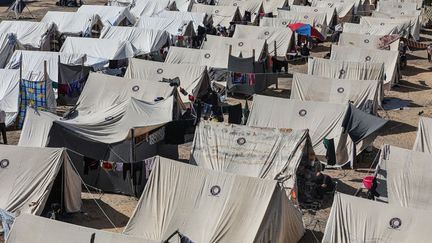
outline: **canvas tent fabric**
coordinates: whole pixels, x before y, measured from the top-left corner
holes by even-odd
[[[49,135],[50,130],[54,121],[58,121],[61,118],[54,114],[46,111],[40,111],[33,109],[27,109],[26,115],[18,144],[18,146],[29,147],[46,147],[48,143]]]
[[[394,51],[398,51],[399,49],[399,45],[400,41],[399,40],[392,42],[389,46],[382,48],[382,42],[379,40],[384,36],[373,35],[369,35],[350,33],[344,32],[339,36],[339,40],[338,45],[345,46],[351,46],[370,49],[388,49]]]
[[[376,190],[380,196],[375,200],[389,203],[386,205],[392,205],[400,207],[414,208],[424,210],[431,210],[432,195],[424,193],[432,188],[432,177],[429,172],[431,167],[430,161],[431,159],[431,154],[396,147],[388,145],[384,145],[381,150],[380,160],[376,170],[377,186]]]
[[[304,12],[299,12],[283,10],[278,10],[277,19],[284,20],[290,20],[288,21],[290,22],[286,24],[296,23],[300,23],[309,24],[314,27],[325,37],[327,36],[327,28],[328,24],[327,15],[326,13]]]
[[[229,50],[211,50],[195,49],[176,47],[171,47],[168,52],[167,56],[164,63],[179,64],[189,64],[204,65],[210,68],[215,68],[226,69],[228,68]]]
[[[277,12],[279,8],[282,8],[288,6],[288,1],[286,0],[266,0],[264,1],[263,2],[264,12],[267,13],[272,13],[275,15],[277,15]]]
[[[203,27],[207,25],[206,21],[207,17],[206,13],[190,12],[170,11],[163,11],[157,15],[158,17],[175,19],[178,21],[192,21],[194,26],[195,31],[199,30],[198,29],[198,25]]]
[[[363,15],[365,10],[364,5],[368,4],[367,3],[367,1],[357,0],[313,0],[309,2],[311,2],[311,6],[316,6],[320,5],[319,2],[326,2],[327,6],[329,2],[330,3],[333,3],[337,5],[344,4],[345,8],[345,10],[346,12],[348,7],[349,9],[350,4],[354,4],[354,12],[352,13],[356,14]],[[348,4],[349,2],[349,6]]]
[[[62,12],[52,11],[48,11],[42,19],[41,22],[48,23],[48,24],[53,23],[56,27],[56,31],[63,35],[69,35],[87,37],[92,37],[92,30],[95,25],[103,26],[100,18],[97,14],[91,13]]]
[[[230,26],[230,22],[236,22],[241,21],[241,17],[242,17],[238,8],[239,7],[233,6],[217,6],[201,4],[194,4],[192,7],[191,12],[206,13],[209,19],[210,17],[214,27],[215,26],[220,25],[228,28]],[[210,20],[206,21],[210,23]]]
[[[340,193],[336,193],[334,197],[333,203],[325,230],[322,242],[327,243],[373,242],[402,242],[406,243],[413,242],[425,242],[430,231],[431,226],[428,220],[432,215],[430,211],[419,210],[410,208],[403,208],[399,206],[385,204],[366,199]]]
[[[107,26],[109,27],[104,28],[100,37],[101,39],[105,39],[114,40],[121,42],[130,42],[134,50],[135,55],[142,55],[157,52],[165,46],[170,44],[170,36],[167,31],[160,30],[148,29],[133,27]]]
[[[253,57],[255,58],[255,61],[259,61],[267,55],[266,50],[267,49],[266,40],[249,38],[247,39],[242,39],[209,35],[208,35],[206,39],[203,43],[201,47],[202,50],[216,50],[225,52],[229,51],[230,45],[232,49],[230,54],[234,56],[246,58]],[[255,56],[253,56],[253,50],[255,50]]]
[[[209,170],[156,156],[153,168],[150,178],[134,212],[125,229],[124,234],[160,241],[165,239],[177,230],[194,242],[296,242],[302,237],[304,230],[300,213],[293,205],[284,191],[278,186],[276,181],[241,176]]]
[[[358,62],[384,63],[385,75],[384,84],[387,85],[392,86],[398,82],[399,76],[398,67],[399,55],[399,51],[379,50],[375,50],[362,48],[358,48],[347,46],[333,46],[330,59],[333,60],[351,61]]]
[[[423,152],[432,154],[432,140],[431,142],[432,136],[432,119],[427,117],[420,116],[419,119],[418,128],[416,136],[416,139],[413,148],[414,152],[415,151]]]
[[[263,1],[259,0],[241,1],[243,0],[219,0],[217,4],[219,6],[229,6],[238,7],[240,12],[241,16],[244,16],[247,11],[251,14],[251,18],[250,22],[254,23],[259,17],[260,13],[264,12]]]
[[[414,18],[414,19],[411,18],[399,17],[395,19],[388,18],[366,17],[362,17],[360,20],[360,24],[372,26],[380,26],[380,27],[388,25],[392,26],[393,25],[397,25],[398,29],[398,34],[402,36],[408,38],[410,34],[415,40],[419,40],[420,36],[419,37],[420,29],[420,24],[418,18]]]
[[[387,1],[378,1],[376,11],[389,12],[392,10],[397,9],[401,10],[402,9],[408,11],[416,11],[417,9],[417,4],[413,2],[407,2]]]
[[[166,31],[173,36],[195,36],[196,34],[194,27],[193,22],[189,20],[184,20],[172,18],[153,17],[141,16],[136,25],[137,27],[147,29],[153,29],[157,30]]]
[[[10,163],[5,167],[0,169],[0,175],[3,181],[0,186],[1,197],[0,198],[0,208],[13,213],[27,213],[39,215],[43,211],[49,196],[55,180],[58,175],[63,176],[64,184],[63,193],[65,212],[78,212],[81,208],[81,181],[78,174],[75,172],[64,148],[37,148],[3,145],[0,149],[2,160],[6,159]]]
[[[156,82],[160,82],[164,79],[173,79],[177,77],[180,79],[180,87],[195,97],[200,97],[206,94],[210,88],[210,81],[206,66],[197,65],[164,63],[131,58],[133,59],[129,59],[129,64],[125,74],[125,78],[135,79],[150,80]],[[190,101],[187,95],[179,95],[184,103],[189,103]]]
[[[18,114],[19,110],[19,92],[20,74],[19,70],[4,69],[0,69],[0,75],[1,79],[0,84],[0,109],[6,113],[6,119],[5,123],[7,127],[13,124]]]
[[[415,3],[417,8],[418,9],[422,8],[423,2],[422,0],[381,0],[381,2],[385,3],[389,2],[394,3]]]
[[[355,2],[335,2],[322,0],[312,1],[312,7],[325,8],[335,8],[336,14],[339,19],[343,22],[350,22],[354,14],[355,4]]]
[[[135,0],[130,10],[133,15],[138,18],[142,16],[156,16],[161,12],[167,10],[177,10],[174,2],[169,0],[163,0],[159,1],[151,0]]]
[[[266,40],[269,54],[273,56],[285,57],[291,48],[293,44],[293,33],[290,29],[285,27],[281,28],[273,27],[251,26],[247,25],[237,25],[234,33],[233,38],[237,38],[242,39],[246,38],[255,39]],[[276,43],[276,54],[275,51],[275,41]]]
[[[333,7],[314,7],[297,5],[293,5],[291,6],[290,7],[290,11],[308,13],[326,13],[326,17],[327,23],[328,26],[332,26],[334,24],[333,21],[333,20],[336,15],[336,9]],[[281,16],[279,12],[278,17],[283,17],[283,13]]]
[[[61,242],[65,243],[88,242],[93,238],[92,243],[116,243],[120,242],[125,243],[157,243],[154,241],[124,235],[122,234],[114,233],[76,225],[28,214],[24,214],[17,217],[13,225],[11,233],[7,239],[6,243],[21,243],[25,242],[40,243],[48,243]],[[32,234],[26,233],[30,227],[33,233]]]
[[[289,194],[296,184],[296,171],[304,156],[308,159],[314,160],[314,154],[309,136],[307,130],[290,130],[266,128],[260,128],[229,124],[224,124],[202,121],[196,129],[192,147],[190,162],[204,168],[241,175],[265,179],[272,179],[280,181]]]
[[[133,15],[127,7],[110,6],[96,5],[83,5],[77,9],[77,13],[82,14],[97,14],[101,19],[104,25],[108,25],[114,26],[123,25],[128,23],[134,25],[136,21],[135,17]]]
[[[379,99],[380,88],[381,86],[379,80],[344,80],[317,76],[297,73],[294,73],[290,99],[296,99],[310,101],[314,101],[327,102],[341,104],[346,104],[350,102],[359,109],[371,113],[376,114],[378,106],[382,103]],[[315,87],[321,87],[318,89]]]
[[[398,26],[394,24],[388,24],[383,26],[379,25],[372,25],[374,26],[369,25],[350,23],[344,23],[343,28],[343,33],[352,33],[356,34],[373,35],[382,36],[386,35],[397,34],[399,33]]]
[[[22,48],[29,50],[33,50],[50,51],[50,46],[51,36],[55,28],[54,24],[50,23],[37,22],[25,21],[2,21],[0,24],[0,33],[10,33],[14,34],[18,42]]]
[[[78,38],[80,37],[68,37],[60,50],[60,53],[79,54],[86,55],[86,59],[85,66],[99,66],[107,63],[111,60],[121,60],[133,57],[136,53],[132,45],[129,41],[122,41],[114,39]]]
[[[4,68],[7,63],[13,54],[14,50],[19,46],[15,35],[11,33],[0,33],[0,68]]]

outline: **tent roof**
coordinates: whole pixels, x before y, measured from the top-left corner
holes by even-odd
[[[285,57],[287,52],[290,50],[293,37],[293,33],[290,28],[282,27],[284,28],[272,27],[253,26],[245,25],[237,25],[234,33],[233,38],[246,38],[255,39],[266,40],[268,47],[268,51],[270,55],[275,55],[274,50],[275,50],[274,46],[274,42],[276,42],[276,46],[277,56]]]
[[[129,21],[132,25],[135,24],[136,20],[132,13],[131,14],[128,8],[128,7],[109,6],[99,5],[82,5],[79,9],[78,7],[77,13],[95,14],[99,15],[103,23],[107,25],[111,25],[115,26],[120,24],[125,19]]]
[[[141,16],[136,26],[142,28],[146,29],[150,29],[163,30],[174,36],[180,35],[191,36],[196,35],[192,20],[184,20],[172,18],[153,17]]]
[[[205,14],[212,19],[213,26],[219,25],[223,26],[228,27],[230,26],[230,22],[240,21],[241,19],[241,15],[237,6],[219,6],[200,4],[194,4],[192,7],[191,12],[207,13]]]
[[[346,23],[344,23],[343,28],[343,33],[351,33],[369,35],[375,35],[382,36],[386,35],[397,34],[399,33],[398,28],[399,27],[395,24],[388,24],[383,26],[377,25],[372,25],[374,26],[362,24]]]
[[[238,7],[241,15],[243,16],[247,12],[251,13],[251,22],[254,22],[257,17],[258,19],[260,11],[263,10],[263,1],[259,0],[251,0],[247,1],[237,0],[219,0],[217,5],[220,6],[231,6]]]
[[[45,41],[49,36],[49,33],[53,30],[54,26],[52,23],[37,22],[27,21],[5,21],[0,22],[0,33],[11,33],[15,34],[19,44],[23,45],[26,47],[34,49],[38,49],[42,48]]]
[[[0,110],[5,111],[6,115],[6,123],[5,121],[6,127],[10,125],[14,122],[16,117],[19,110],[19,91],[20,75],[20,71],[18,70],[4,69],[0,69],[0,75],[1,79],[0,86]]]
[[[147,240],[142,238],[138,238],[116,233],[109,232],[80,226],[50,219],[27,214],[23,214],[16,218],[6,243],[21,243],[25,242],[42,243],[56,243],[60,242],[64,243],[89,242],[94,234],[94,239],[93,243],[156,243],[156,241]],[[30,228],[33,229],[31,233],[27,232]]]
[[[382,27],[388,25],[392,26],[397,25],[398,30],[398,34],[402,35],[401,36],[407,37],[411,34],[417,41],[419,38],[419,33],[420,29],[419,27],[418,16],[413,18],[411,17],[404,17],[400,16],[397,18],[392,19],[390,18],[366,17],[361,17],[360,22],[360,24],[365,25],[374,26],[378,26]]]
[[[323,7],[317,7],[305,6],[297,5],[293,5],[291,6],[290,7],[290,11],[308,13],[326,13],[326,16],[327,24],[331,25],[332,23],[333,18],[336,16],[336,11],[335,7],[329,7],[331,6]],[[283,13],[278,13],[278,17],[282,17],[283,19]]]
[[[68,34],[77,35],[90,36],[91,34],[92,27],[96,24],[100,22],[102,24],[100,17],[94,13],[88,13],[66,12],[48,11],[42,19],[41,22],[48,23],[53,23],[57,26],[57,31],[62,34]]]
[[[136,55],[141,55],[148,54],[153,52],[157,52],[170,42],[170,36],[168,32],[161,30],[139,28],[137,27],[127,27],[111,26],[107,26],[102,32],[100,38],[105,39],[115,40],[121,42],[130,42],[135,51]]]
[[[300,239],[304,231],[300,213],[289,200],[285,192],[279,188],[276,181],[241,176],[209,170],[160,157],[155,157],[152,173],[135,211],[125,229],[125,234],[148,238],[159,241],[163,240],[177,230],[194,242],[255,242],[295,242]],[[276,232],[270,236],[265,232]]]
[[[283,10],[279,9],[277,13],[277,18],[280,19],[287,19],[292,21],[310,24],[314,27],[318,28],[322,29],[321,28],[325,29],[325,28],[328,24],[327,15],[324,11],[324,13],[309,12],[291,11]]]
[[[278,9],[281,8],[282,8],[288,5],[288,1],[286,0],[265,0],[267,1],[263,1],[264,9],[265,13],[273,13],[273,14],[277,13]]]
[[[364,35],[366,34],[349,33],[345,32],[340,35],[338,45],[345,46],[351,46],[363,48],[374,49],[383,49],[386,47],[380,47],[381,43],[380,38],[384,37],[383,36],[375,35]],[[390,46],[390,50],[397,51],[398,51],[399,45],[399,40],[398,40],[388,45]]]
[[[184,21],[184,20],[193,22],[195,30],[196,31],[198,30],[198,26],[202,26],[203,27],[207,24],[206,20],[208,16],[204,13],[190,12],[170,11],[164,11],[160,13],[159,12],[158,17],[169,18],[173,18],[180,21],[180,20]]]
[[[168,52],[165,62],[175,64],[189,64],[204,65],[210,68],[219,68],[224,69],[228,68],[228,64],[229,52],[228,50],[209,50],[195,49],[176,47],[171,47]]]
[[[32,109],[27,109],[23,127],[21,132],[19,141],[17,146],[34,147],[43,147],[47,146],[49,133],[51,128],[54,121],[58,121],[61,117],[58,116],[49,112],[43,111],[39,111]]]
[[[175,4],[173,5],[174,1],[168,0],[136,0],[132,6],[131,10],[130,10],[132,14],[138,18],[142,16],[154,16],[168,9],[173,10],[174,10]]]
[[[327,8],[335,8],[336,14],[338,18],[342,18],[349,17],[352,15],[356,4],[354,1],[350,2],[351,1],[345,2],[335,2],[324,0],[319,0],[317,2],[316,0],[312,1],[312,7]]]
[[[413,150],[421,152],[431,153],[432,155],[432,140],[431,142],[432,136],[432,128],[431,130],[432,124],[432,118],[420,116],[419,119],[418,128],[415,142],[413,148]]]
[[[208,35],[206,41],[203,42],[201,49],[206,50],[216,50],[225,52],[228,51],[229,53],[229,48],[231,45],[232,49],[231,55],[238,57],[240,57],[240,53],[243,58],[248,58],[253,56],[253,50],[255,50],[255,61],[259,61],[262,57],[266,55],[265,50],[266,52],[266,40],[260,39],[255,39],[251,38],[245,39]]]
[[[376,11],[380,11],[385,12],[391,11],[395,9],[402,9],[408,11],[413,11],[417,10],[417,4],[414,2],[407,2],[387,1],[378,1]]]

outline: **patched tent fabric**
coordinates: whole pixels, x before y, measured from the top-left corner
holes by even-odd
[[[432,154],[432,118],[431,118],[420,116],[419,119],[418,128],[415,142],[413,148],[413,150],[421,152],[430,153]]]
[[[44,111],[40,111],[33,109],[27,109],[26,115],[18,144],[18,146],[31,147],[46,147],[48,143],[49,135],[50,130],[54,121],[58,121],[61,117],[49,112]]]
[[[332,60],[320,58],[309,58],[308,63],[308,74],[338,79],[365,80],[383,80],[385,76],[384,67],[384,63],[358,62],[342,61]]]
[[[98,5],[82,5],[77,11],[77,13],[90,14],[95,14],[99,15],[104,25],[111,25],[113,26],[135,24],[136,20],[132,13],[131,14],[127,7],[108,6]]]
[[[364,242],[402,242],[406,243],[415,242],[427,242],[427,235],[429,235],[431,226],[429,219],[432,215],[431,211],[426,211],[409,208],[403,208],[399,206],[386,204],[344,194],[340,193],[336,193],[334,197],[333,203],[328,222],[327,223],[322,242],[325,243],[341,243]]]
[[[241,16],[245,16],[246,12],[250,13],[251,17],[250,22],[255,23],[255,21],[259,18],[259,14],[263,12],[264,12],[263,1],[259,0],[250,0],[246,1],[240,0],[219,0],[217,3],[218,6],[231,6],[238,7],[240,12]]]
[[[11,33],[0,33],[0,68],[4,68],[7,63],[13,54],[14,50],[19,46],[15,35]]]
[[[100,65],[103,63],[107,63],[111,60],[120,60],[130,58],[136,54],[134,49],[132,45],[129,41],[124,41],[108,39],[82,38],[76,37],[67,37],[60,51],[61,53],[78,54],[88,55],[85,64],[87,66],[91,66]]]
[[[218,6],[199,4],[194,4],[192,7],[191,12],[206,13],[209,19],[210,17],[213,24],[213,26],[221,25],[222,26],[229,27],[231,22],[235,23],[241,21],[242,16],[241,15],[239,10],[238,7],[234,6]],[[210,20],[206,21],[210,23]]]
[[[294,39],[293,36],[293,32],[289,28],[283,27],[282,28],[272,27],[253,26],[245,25],[237,25],[234,33],[233,38],[246,38],[255,39],[266,40],[269,54],[273,56],[286,57],[286,55],[292,47]],[[276,54],[275,51],[275,41],[276,43]]]
[[[360,24],[365,25],[374,26],[378,26],[382,27],[387,25],[394,26],[392,25],[397,25],[398,29],[398,34],[407,38],[408,38],[410,34],[415,40],[419,40],[420,36],[419,37],[420,31],[420,24],[418,18],[411,18],[407,17],[407,18],[401,16],[399,17],[394,19],[388,18],[366,17],[362,17],[360,20]]]
[[[328,24],[327,15],[326,13],[304,12],[299,12],[282,10],[278,10],[277,19],[282,20],[287,20],[284,22],[288,22],[285,25],[293,23],[302,23],[309,24],[314,27],[325,37],[327,36],[327,28]],[[273,26],[276,27],[278,26]]]
[[[351,33],[347,33],[345,32],[340,35],[338,45],[345,46],[350,46],[362,48],[375,49],[388,49],[394,51],[398,51],[399,49],[399,44],[400,42],[401,41],[397,40],[391,43],[387,46],[384,46],[380,40],[383,36],[374,35],[370,35]]]
[[[142,55],[157,52],[165,46],[170,44],[170,36],[167,32],[162,30],[146,29],[135,27],[126,27],[112,26],[104,28],[100,37],[101,39],[105,39],[114,40],[121,42],[130,42],[134,49],[135,55]]]
[[[159,30],[166,31],[173,36],[195,36],[196,34],[192,20],[184,20],[172,18],[152,17],[142,16],[137,23],[136,26],[141,28],[148,29],[154,29]]]
[[[178,21],[192,21],[194,26],[195,31],[197,31],[199,26],[203,27],[206,26],[207,22],[206,23],[207,15],[204,13],[190,12],[170,11],[163,11],[157,15],[158,17],[175,19]]]
[[[385,75],[384,84],[390,85],[390,87],[397,83],[399,79],[398,63],[399,59],[399,51],[380,50],[376,50],[361,48],[357,48],[349,46],[338,46],[336,45],[332,47],[330,60],[348,61],[359,62],[384,63]]]
[[[348,23],[344,23],[343,28],[343,33],[352,33],[356,34],[373,35],[382,36],[386,35],[397,34],[399,33],[398,26],[395,24],[388,24],[383,26],[379,25],[372,25],[374,26],[361,24]]]
[[[95,25],[102,25],[101,19],[97,14],[93,13],[86,13],[66,12],[48,11],[42,19],[41,22],[48,23],[54,23],[56,27],[57,32],[58,32],[62,35],[68,35],[88,37],[92,37],[92,30]]]
[[[1,79],[0,84],[0,110],[3,110],[6,114],[6,122],[5,120],[6,127],[12,125],[16,118],[18,114],[19,110],[19,92],[20,74],[20,70],[0,69],[0,75]]]
[[[0,147],[1,160],[8,160],[8,165],[4,167],[0,168],[0,176],[2,179],[0,186],[0,208],[13,213],[27,213],[39,215],[43,210],[53,188],[54,182],[57,176],[62,176],[64,181],[62,192],[64,192],[63,199],[66,212],[78,212],[81,208],[81,180],[73,167],[65,149],[61,148],[37,148],[14,146],[4,145]]]
[[[117,233],[114,233],[76,225],[54,220],[47,218],[26,214],[22,214],[16,218],[9,236],[6,242],[9,243],[25,243],[23,242],[31,243],[56,243],[60,242],[65,243],[90,242],[93,237],[92,243],[156,243],[156,241],[147,240],[142,238],[133,237]],[[32,234],[27,233],[29,229],[32,229]]]
[[[290,130],[266,128],[260,128],[238,125],[217,123],[202,121],[195,131],[190,162],[204,168],[246,176],[268,179],[278,180],[283,186],[289,194],[296,184],[296,172],[299,165],[305,157],[308,160],[314,160],[314,154],[309,136],[307,130]]]
[[[0,33],[10,33],[14,34],[19,43],[22,48],[30,50],[34,50],[49,51],[51,47],[50,45],[52,35],[55,29],[54,23],[33,22],[29,21],[2,21],[0,24]]]
[[[281,242],[297,242],[302,236],[304,232],[300,211],[295,208],[282,188],[278,186],[277,181],[241,176],[209,170],[156,156],[153,168],[150,178],[134,212],[124,231],[125,234],[160,241],[167,239],[171,234],[177,230],[193,242]]]
[[[430,172],[431,168],[431,154],[427,153],[419,152],[388,145],[384,145],[381,150],[380,161],[376,169],[377,186],[376,190],[379,196],[376,200],[386,202],[390,205],[401,207],[413,208],[425,210],[431,210],[432,195],[428,193],[432,188],[432,176]]]
[[[355,2],[335,2],[323,0],[318,0],[316,1],[312,1],[312,6],[314,7],[327,8],[335,8],[336,14],[340,21],[345,22],[350,22],[353,16],[354,16]]]
[[[296,73],[294,73],[290,99],[296,99],[310,101],[314,101],[327,102],[341,104],[346,104],[350,102],[359,109],[371,113],[376,113],[378,106],[382,103],[379,99],[380,88],[382,88],[379,80],[346,80],[322,77],[318,76]]]
[[[327,25],[331,26],[336,23],[333,22],[335,15],[336,17],[336,9],[333,7],[328,6],[326,7],[317,7],[305,6],[297,5],[294,5],[290,6],[290,11],[308,13],[326,13],[326,15]],[[284,18],[283,17],[283,13],[281,16],[281,13],[278,13],[278,17]]]
[[[173,64],[150,61],[133,58],[129,60],[129,64],[125,74],[125,78],[135,79],[150,80],[157,82],[161,82],[165,79],[173,79],[177,77],[180,79],[179,93],[181,88],[187,91],[187,93],[192,95],[197,98],[207,94],[210,88],[210,81],[206,66],[186,64]],[[187,95],[179,95],[184,103],[188,103],[190,101]]]
[[[218,36],[208,35],[206,39],[208,39],[202,43],[201,50],[215,50],[219,51],[223,53],[229,52],[230,47],[231,45],[231,55],[244,58],[254,57],[255,61],[259,61],[267,56],[267,47],[266,40],[249,38],[248,39],[244,39],[225,37]],[[255,56],[252,54],[255,53]]]
[[[195,49],[176,47],[171,47],[168,52],[167,56],[164,63],[179,64],[189,64],[204,65],[210,68],[214,68],[227,69],[228,67],[229,51],[228,49],[224,50],[209,50]]]

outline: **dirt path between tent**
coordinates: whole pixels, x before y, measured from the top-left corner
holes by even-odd
[[[427,61],[426,50],[408,52],[408,67],[402,71],[403,76],[399,86],[385,92],[385,96],[397,99],[408,106],[401,109],[389,111],[380,111],[379,114],[390,121],[380,133],[374,144],[374,150],[361,156],[358,160],[358,170],[345,169],[341,170],[329,170],[325,172],[336,179],[338,191],[352,195],[361,185],[362,178],[367,174],[367,170],[374,159],[379,148],[384,144],[389,144],[405,148],[412,148],[415,137],[419,114],[432,117],[432,83],[431,64]],[[137,199],[128,196],[108,194],[103,195],[83,193],[83,212],[65,220],[72,223],[98,229],[121,232],[125,226],[137,203]],[[301,242],[320,242],[324,232],[327,219],[330,211],[332,200],[328,198],[319,211],[304,210],[304,221],[307,231]],[[62,8],[55,6],[54,0],[45,0],[32,3],[28,7],[38,20],[49,10],[64,11],[75,11],[75,8]],[[279,89],[271,88],[264,94],[289,98],[291,82],[289,78],[280,78]],[[325,43],[314,49],[312,55],[322,57],[329,51],[329,44]],[[307,69],[305,63],[290,64],[290,73],[295,72],[305,73]],[[180,159],[189,159],[190,143],[179,147]],[[20,131],[9,131],[8,136],[11,144],[18,144]],[[423,31],[422,40],[428,42],[432,41],[432,31]],[[0,7],[0,20],[6,20],[5,7]],[[86,3],[93,4],[103,4],[105,0],[91,0]],[[230,101],[245,103],[243,99],[230,98]],[[101,208],[111,220],[117,229],[105,218]]]

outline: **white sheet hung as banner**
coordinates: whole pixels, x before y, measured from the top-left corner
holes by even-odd
[[[326,17],[327,23],[328,26],[332,26],[334,23],[333,22],[334,18],[336,15],[336,9],[333,7],[317,7],[305,6],[297,5],[294,5],[290,6],[290,11],[308,13],[326,13]],[[279,12],[278,17],[283,17],[283,16],[282,14],[281,16]]]
[[[341,46],[333,45],[332,48],[331,55],[330,59],[333,60],[363,62],[380,63],[384,63],[385,75],[384,84],[391,87],[398,82],[399,76],[398,69],[399,53],[398,51],[380,50],[376,50],[361,48],[357,48],[349,46]]]
[[[143,55],[160,51],[164,46],[170,45],[170,36],[168,32],[161,30],[147,29],[135,27],[108,26],[104,28],[101,34],[100,38],[105,39],[114,40],[122,42],[130,42],[133,48],[136,55]]]
[[[418,18],[413,19],[409,17],[405,18],[406,17],[399,17],[394,19],[388,18],[366,17],[362,17],[360,20],[360,24],[364,25],[375,26],[380,26],[380,27],[388,25],[393,26],[393,25],[397,25],[398,29],[398,34],[402,36],[408,38],[410,34],[415,40],[419,40],[420,23]]]
[[[343,46],[350,46],[362,48],[373,49],[388,49],[394,51],[398,51],[399,49],[399,43],[400,43],[399,39],[393,42],[389,45],[385,47],[381,45],[383,43],[379,40],[384,36],[375,35],[371,35],[359,34],[343,32],[339,37],[339,40],[338,45]]]
[[[152,17],[142,16],[136,24],[137,27],[147,29],[153,29],[157,30],[166,31],[173,36],[195,36],[196,34],[194,27],[193,22],[189,20],[184,20],[172,18]]]
[[[12,125],[16,118],[18,114],[19,110],[19,91],[20,75],[20,71],[18,70],[4,69],[0,69],[0,75],[1,79],[0,84],[0,109],[6,113],[6,118],[5,122],[6,126]]]
[[[432,157],[430,153],[419,152],[388,145],[384,145],[381,150],[380,160],[376,168],[377,187],[376,191],[379,195],[375,200],[386,202],[390,205],[402,207],[413,208],[424,210],[431,210],[432,194],[426,193],[432,189],[432,175],[429,173],[432,167],[431,162]]]
[[[238,7],[241,15],[242,16],[244,17],[246,12],[250,13],[251,17],[251,18],[250,22],[254,23],[259,17],[260,12],[264,12],[263,1],[259,0],[250,0],[246,1],[240,0],[219,0],[217,3],[218,6],[229,6]]]
[[[92,36],[92,30],[95,25],[103,25],[99,15],[92,13],[63,12],[52,11],[48,11],[42,19],[41,22],[47,23],[51,23],[55,24],[57,32],[58,32],[62,35],[71,35],[84,37],[88,37]]]
[[[266,51],[267,47],[266,40],[258,39],[251,39],[253,38],[244,39],[225,37],[218,36],[208,35],[206,40],[202,43],[201,50],[217,50],[224,53],[229,52],[230,45],[232,49],[230,54],[233,56],[247,58],[252,57],[255,52],[255,61],[258,61],[266,57],[267,53]]]
[[[55,180],[59,173],[64,177],[64,182],[62,190],[64,193],[64,205],[67,212],[78,212],[81,208],[81,181],[70,161],[65,149],[61,148],[37,148],[3,145],[0,149],[1,158],[8,161],[8,165],[0,169],[0,176],[2,179],[0,186],[0,208],[10,212],[19,214],[26,213],[38,215],[42,213],[49,196]]]
[[[49,112],[44,111],[40,111],[32,109],[27,109],[26,115],[18,144],[18,146],[31,147],[46,147],[48,142],[48,138],[50,130],[54,121],[59,121],[61,117]]]
[[[197,31],[199,26],[203,27],[207,25],[206,18],[207,20],[207,15],[204,13],[190,12],[170,11],[163,11],[157,15],[158,17],[175,19],[179,21],[192,21],[194,26],[195,31]]]
[[[77,13],[90,14],[97,14],[101,19],[104,25],[118,26],[119,25],[129,24],[134,25],[136,21],[135,17],[130,11],[128,7],[111,6],[97,5],[83,5],[77,9]]]
[[[432,118],[431,118],[420,116],[419,119],[418,128],[416,136],[416,139],[413,148],[413,150],[421,152],[430,153],[432,154]]]
[[[282,28],[274,27],[251,26],[247,25],[237,25],[234,33],[233,38],[246,38],[255,39],[266,40],[267,44],[268,51],[270,55],[275,56],[275,41],[276,43],[276,56],[281,57],[286,57],[286,55],[292,47],[294,39],[293,38],[293,32],[289,28],[283,27]]]
[[[212,68],[227,69],[228,67],[229,50],[209,50],[195,49],[176,47],[171,47],[168,52],[167,56],[164,63],[179,64],[187,64],[204,65],[208,67],[208,68]]]
[[[336,13],[337,17],[343,21],[343,22],[348,21],[350,21],[354,15],[355,3],[356,2],[335,2],[323,0],[319,0],[317,1],[313,1],[312,3],[312,7],[327,8],[335,8]]]
[[[22,49],[47,51],[50,50],[50,46],[51,36],[55,29],[55,25],[52,23],[37,22],[25,21],[7,21],[3,20],[5,21],[0,22],[0,33],[10,33],[14,34]]]
[[[304,230],[300,211],[294,207],[283,189],[277,185],[277,181],[242,176],[214,171],[155,156],[153,168],[150,178],[134,212],[125,229],[124,234],[160,241],[167,239],[171,234],[177,230],[193,242],[218,242],[222,243],[245,242],[268,243],[266,242],[285,243],[296,242],[303,236]]]
[[[200,4],[194,4],[192,7],[191,12],[204,13],[206,13],[207,17],[208,17],[207,22],[213,21],[212,22],[214,27],[215,26],[219,25],[227,27],[229,27],[231,22],[236,22],[241,21],[242,16],[241,15],[239,10],[237,6],[219,6]]]
[[[343,28],[343,33],[352,33],[356,34],[373,35],[383,36],[385,35],[398,34],[399,32],[398,26],[395,24],[388,24],[383,26],[377,25],[379,26],[374,26],[362,24],[346,23],[344,23]]]
[[[399,242],[403,243],[420,242],[426,242],[432,225],[429,220],[432,215],[431,211],[427,211],[408,208],[403,208],[399,206],[386,204],[336,192],[333,203],[324,233],[322,243],[342,243],[365,242]]]

